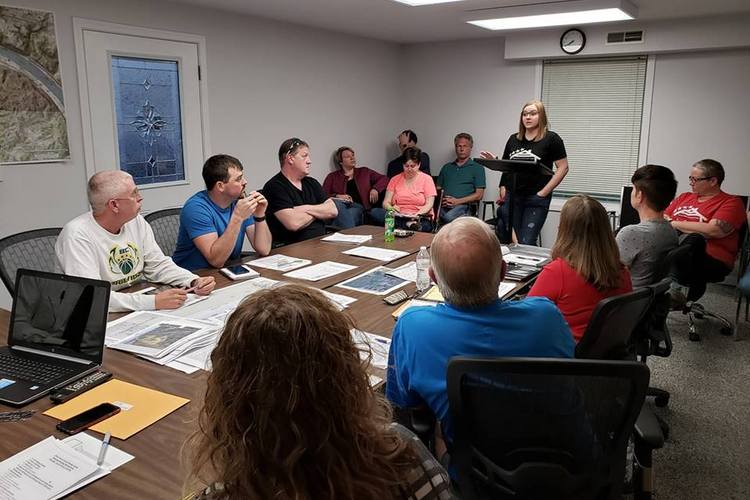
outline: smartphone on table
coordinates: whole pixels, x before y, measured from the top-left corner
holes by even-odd
[[[225,267],[220,269],[220,272],[228,277],[233,280],[238,280],[251,278],[260,276],[258,272],[244,265],[236,265]]]
[[[82,431],[110,417],[115,415],[121,411],[120,407],[110,403],[103,403],[68,419],[58,423],[56,427],[59,431],[72,435]]]

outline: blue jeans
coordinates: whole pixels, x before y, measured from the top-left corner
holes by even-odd
[[[342,200],[336,198],[332,198],[338,210],[338,216],[330,223],[333,225],[343,229],[351,228],[363,224],[364,207],[360,204],[356,203],[347,203]]]
[[[505,202],[499,206],[496,233],[501,242],[506,243],[511,242],[511,234],[506,228],[506,224],[509,218],[509,211],[510,203],[513,203],[513,226],[519,244],[536,245],[540,233],[547,216],[551,200],[551,194],[546,197],[541,197],[535,194],[515,196],[508,191]]]
[[[465,205],[459,205],[449,209],[442,209],[440,213],[440,221],[444,223],[449,223],[459,217],[467,215],[470,213],[470,209],[469,205],[463,204]]]
[[[383,226],[385,222],[386,210],[380,207],[375,207],[370,210],[368,214],[374,225]]]

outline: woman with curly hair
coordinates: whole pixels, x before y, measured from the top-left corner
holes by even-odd
[[[210,485],[194,497],[200,499],[354,499],[363,500],[451,498],[447,474],[416,437],[400,426],[391,424],[391,411],[385,400],[371,389],[365,363],[351,337],[352,320],[340,311],[319,291],[299,285],[291,284],[276,289],[260,291],[246,298],[228,319],[218,344],[211,355],[212,371],[208,378],[204,404],[199,417],[199,429],[190,437],[191,466],[187,489],[202,485]]]
[[[543,268],[528,295],[547,297],[555,303],[569,325],[576,344],[582,338],[595,307],[603,299],[632,291],[631,276],[621,261],[618,248],[604,207],[592,197],[578,194],[569,199],[562,208],[557,238],[552,248],[551,255],[554,260]]]

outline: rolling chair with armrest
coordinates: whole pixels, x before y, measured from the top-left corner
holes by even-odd
[[[55,244],[62,227],[37,229],[14,234],[0,239],[0,276],[11,297],[15,297],[15,287],[16,273],[19,268],[24,268],[57,273],[61,272],[55,253]]]
[[[143,217],[149,223],[152,228],[156,242],[162,251],[167,256],[172,256],[176,248],[180,224],[180,218],[181,208],[168,208],[151,212]]]
[[[536,358],[501,358],[485,359],[455,357],[449,362],[447,380],[450,411],[454,428],[451,466],[457,474],[461,499],[496,499],[533,500],[552,498],[563,500],[620,500],[625,468],[627,442],[642,407],[650,372],[644,364],[635,362]]]

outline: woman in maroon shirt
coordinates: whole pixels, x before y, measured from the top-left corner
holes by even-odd
[[[366,167],[356,167],[356,160],[354,150],[347,146],[341,146],[334,154],[334,163],[339,166],[339,170],[329,173],[323,184],[323,189],[334,201],[339,211],[339,216],[334,220],[333,224],[342,228],[347,228],[362,224],[364,213],[377,205],[381,194],[386,189],[388,182],[387,177]]]
[[[561,211],[558,235],[552,250],[553,261],[543,269],[528,295],[547,297],[557,305],[568,324],[577,343],[585,331],[595,307],[602,299],[633,291],[629,271],[621,262],[618,248],[604,207],[596,200],[586,195],[576,195],[566,202]]]

